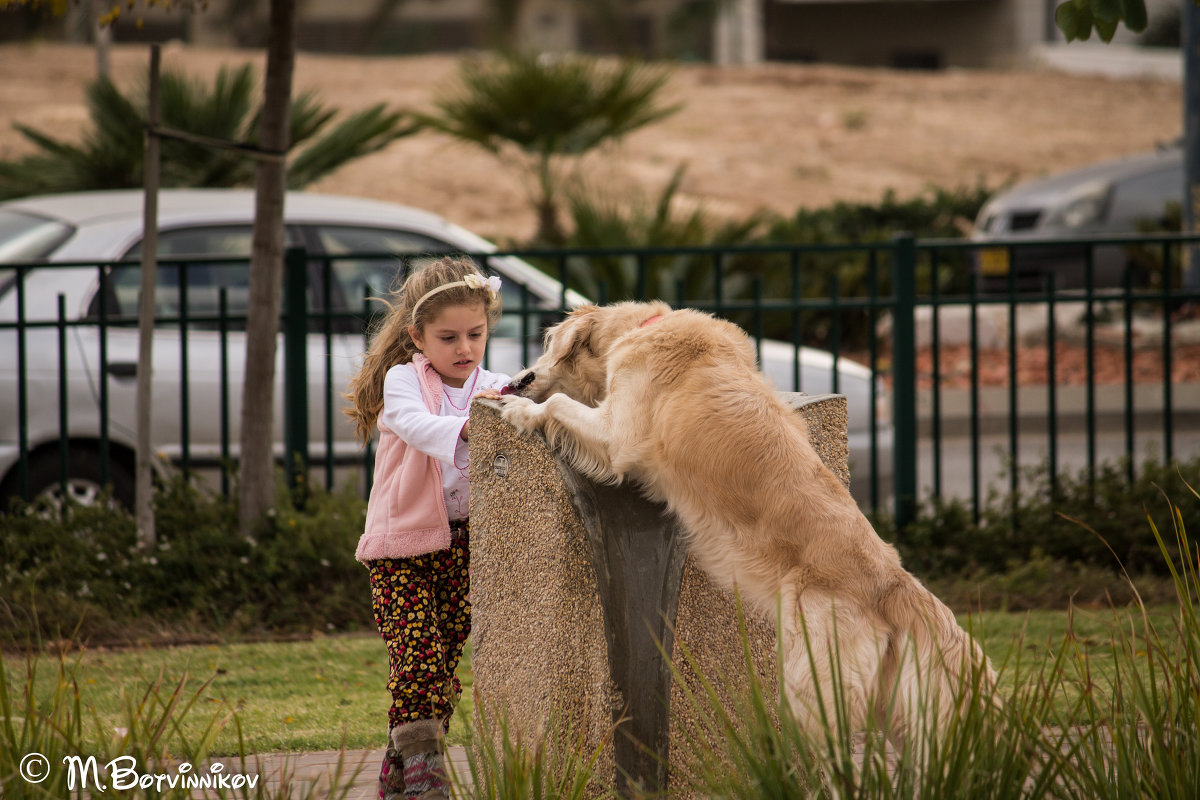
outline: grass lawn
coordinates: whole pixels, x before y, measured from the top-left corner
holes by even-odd
[[[111,736],[126,723],[128,704],[143,702],[150,689],[151,702],[161,702],[180,686],[183,699],[199,698],[181,721],[183,735],[193,737],[213,720],[236,708],[246,753],[263,752],[372,748],[383,746],[389,697],[385,687],[388,666],[384,647],[375,633],[282,643],[260,643],[130,650],[90,650],[65,657],[66,670],[72,671],[94,736]],[[1103,681],[1112,671],[1114,637],[1141,630],[1137,608],[1074,611],[988,612],[959,618],[980,640],[1000,671],[1003,691],[1013,690],[1013,675],[1036,676],[1041,665],[1061,650],[1069,629],[1074,631],[1073,646],[1085,655],[1093,676]],[[470,720],[472,675],[469,649],[458,672],[465,691],[449,736],[451,743],[463,743]],[[60,678],[57,657],[42,655],[35,660],[37,695],[49,696]],[[12,695],[26,673],[26,658],[9,654],[3,657]],[[217,738],[213,753],[225,754],[237,752],[237,726],[228,724]],[[1169,630],[1177,608],[1157,607],[1149,613],[1158,630]]]
[[[227,717],[230,710],[238,712],[245,753],[307,751],[346,748],[375,748],[385,746],[390,695],[387,690],[388,663],[384,645],[376,633],[321,638],[297,642],[188,646],[161,649],[91,650],[65,656],[67,672],[73,671],[85,711],[92,708],[92,729],[96,736],[116,735],[115,730],[126,726],[128,702],[142,703],[147,693],[165,699],[181,686],[184,701],[198,695],[199,700],[182,719],[183,733],[191,741],[216,717]],[[470,653],[469,646],[459,670],[465,693],[452,723],[450,738],[455,742],[464,741],[472,710]],[[37,659],[36,685],[39,695],[49,696],[59,679],[57,657],[42,656]],[[215,742],[214,754],[237,753],[237,726],[228,723]],[[25,674],[24,658],[6,653],[3,659],[12,685]]]
[[[1075,609],[1071,612],[1037,610],[1014,613],[995,611],[972,615],[959,615],[959,621],[979,639],[999,672],[1001,692],[1012,693],[1017,680],[1026,681],[1036,678],[1047,664],[1067,648],[1067,653],[1077,653],[1097,683],[1106,687],[1110,684],[1116,669],[1114,642],[1132,643],[1135,651],[1145,653],[1145,627],[1137,606],[1114,608]],[[1161,637],[1175,630],[1179,611],[1178,606],[1158,606],[1145,610],[1150,622]],[[1075,687],[1067,687],[1063,699],[1075,700],[1079,694]]]

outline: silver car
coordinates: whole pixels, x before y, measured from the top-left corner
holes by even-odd
[[[107,385],[109,478],[115,498],[131,503],[136,403],[138,265],[110,263],[138,259],[142,236],[142,193],[132,190],[35,197],[0,203],[0,264],[62,264],[25,269],[22,293],[17,291],[17,269],[0,267],[0,376],[0,497],[17,493],[20,449],[19,365],[25,365],[25,429],[30,493],[56,492],[61,485],[61,452],[67,453],[67,488],[78,500],[92,501],[101,485],[101,380]],[[155,301],[159,320],[154,343],[152,442],[168,460],[179,461],[185,452],[182,420],[187,407],[186,453],[191,467],[216,466],[226,452],[236,457],[245,348],[244,334],[234,325],[224,332],[216,330],[218,295],[223,288],[229,317],[244,319],[254,199],[250,190],[168,190],[159,196],[159,275]],[[434,214],[387,202],[291,192],[285,202],[286,241],[308,251],[308,307],[329,314],[328,330],[319,314],[308,338],[309,418],[312,463],[320,464],[326,456],[326,419],[333,419],[332,444],[335,464],[361,463],[361,453],[343,416],[341,392],[358,366],[364,345],[360,318],[366,296],[382,294],[394,286],[401,257],[413,263],[443,252],[495,253],[495,245]],[[502,277],[505,315],[489,343],[488,367],[512,374],[539,354],[541,325],[554,320],[562,307],[588,302],[530,264],[512,256],[486,256],[486,268]],[[848,397],[855,492],[864,502],[868,493],[871,422],[874,418],[882,487],[891,471],[891,436],[886,395],[873,389],[871,371],[845,359],[838,361],[838,390]],[[761,350],[764,370],[780,389],[791,389],[794,360],[800,359],[802,389],[814,395],[832,390],[833,362],[829,353],[767,340]],[[24,302],[24,356],[18,354],[18,297]],[[185,270],[173,258],[211,257],[211,262],[191,260]],[[275,391],[276,420],[282,420],[282,391]],[[107,318],[103,363],[100,317]],[[542,313],[531,325],[520,309]],[[65,326],[54,324],[62,302]],[[185,341],[180,339],[181,319],[187,320]],[[222,395],[229,411],[222,423]],[[276,375],[282,375],[282,346]],[[60,409],[60,388],[67,404]]]
[[[1139,233],[1139,225],[1163,226],[1170,203],[1181,204],[1183,196],[1183,156],[1181,146],[1170,145],[1153,152],[1105,162],[1021,183],[988,199],[978,214],[971,238],[982,243],[1015,244],[1034,239],[1074,239]],[[977,261],[981,292],[1006,292],[1011,282],[1017,291],[1043,292],[1047,286],[1047,276],[1053,273],[1055,289],[1074,290],[1085,288],[1085,245],[1039,245],[1013,248],[999,247],[980,249]],[[1093,288],[1116,289],[1123,287],[1129,258],[1120,245],[1103,245],[1093,248]]]

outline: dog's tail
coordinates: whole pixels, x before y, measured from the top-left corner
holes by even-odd
[[[957,622],[951,610],[915,578],[909,576],[903,588],[893,592],[885,606],[896,634],[891,641],[880,690],[884,705],[878,713],[890,715],[893,730],[903,730],[910,736],[925,731],[945,730],[951,716],[973,703],[996,704],[996,674],[980,645]]]

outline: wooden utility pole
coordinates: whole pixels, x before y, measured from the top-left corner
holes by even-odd
[[[1182,24],[1183,41],[1184,119],[1184,167],[1183,232],[1188,233],[1200,233],[1200,8],[1194,0],[1184,0]],[[1185,288],[1200,290],[1200,246],[1190,245],[1184,248],[1184,275],[1183,284]]]
[[[152,359],[157,268],[157,220],[160,162],[160,140],[157,131],[160,121],[160,49],[157,44],[151,46],[151,54],[147,114],[147,126],[144,136],[144,201],[143,240],[141,250],[141,290],[139,308],[139,335],[136,404],[137,414],[135,488],[135,513],[139,546],[152,547],[157,542],[153,509],[153,449],[151,439],[153,363]]]

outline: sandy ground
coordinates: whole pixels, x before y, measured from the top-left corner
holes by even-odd
[[[920,73],[814,65],[772,65],[724,70],[704,65],[674,66],[666,99],[685,104],[680,113],[638,133],[583,165],[582,178],[624,197],[656,196],[680,163],[688,165],[681,195],[716,215],[735,217],[763,208],[782,214],[839,200],[874,201],[890,188],[906,198],[930,186],[1001,186],[1004,182],[1146,149],[1180,135],[1181,86],[1166,80],[1072,76],[1042,71],[951,71]],[[521,177],[496,158],[433,133],[397,140],[384,151],[354,162],[310,188],[398,201],[431,209],[492,238],[518,242],[533,233],[534,220]],[[85,123],[84,86],[96,74],[93,52],[85,47],[41,43],[0,46],[0,158],[12,158],[29,148],[9,123],[17,121],[68,139]],[[454,57],[358,58],[303,54],[297,59],[296,90],[313,89],[331,106],[350,110],[381,102],[398,107],[429,109],[437,91],[451,85],[457,72]],[[201,49],[172,44],[164,48],[164,64],[211,79],[220,65],[252,61],[261,71],[266,64],[262,52]],[[113,52],[114,79],[130,88],[144,73],[149,57],[145,46],[125,46]]]

